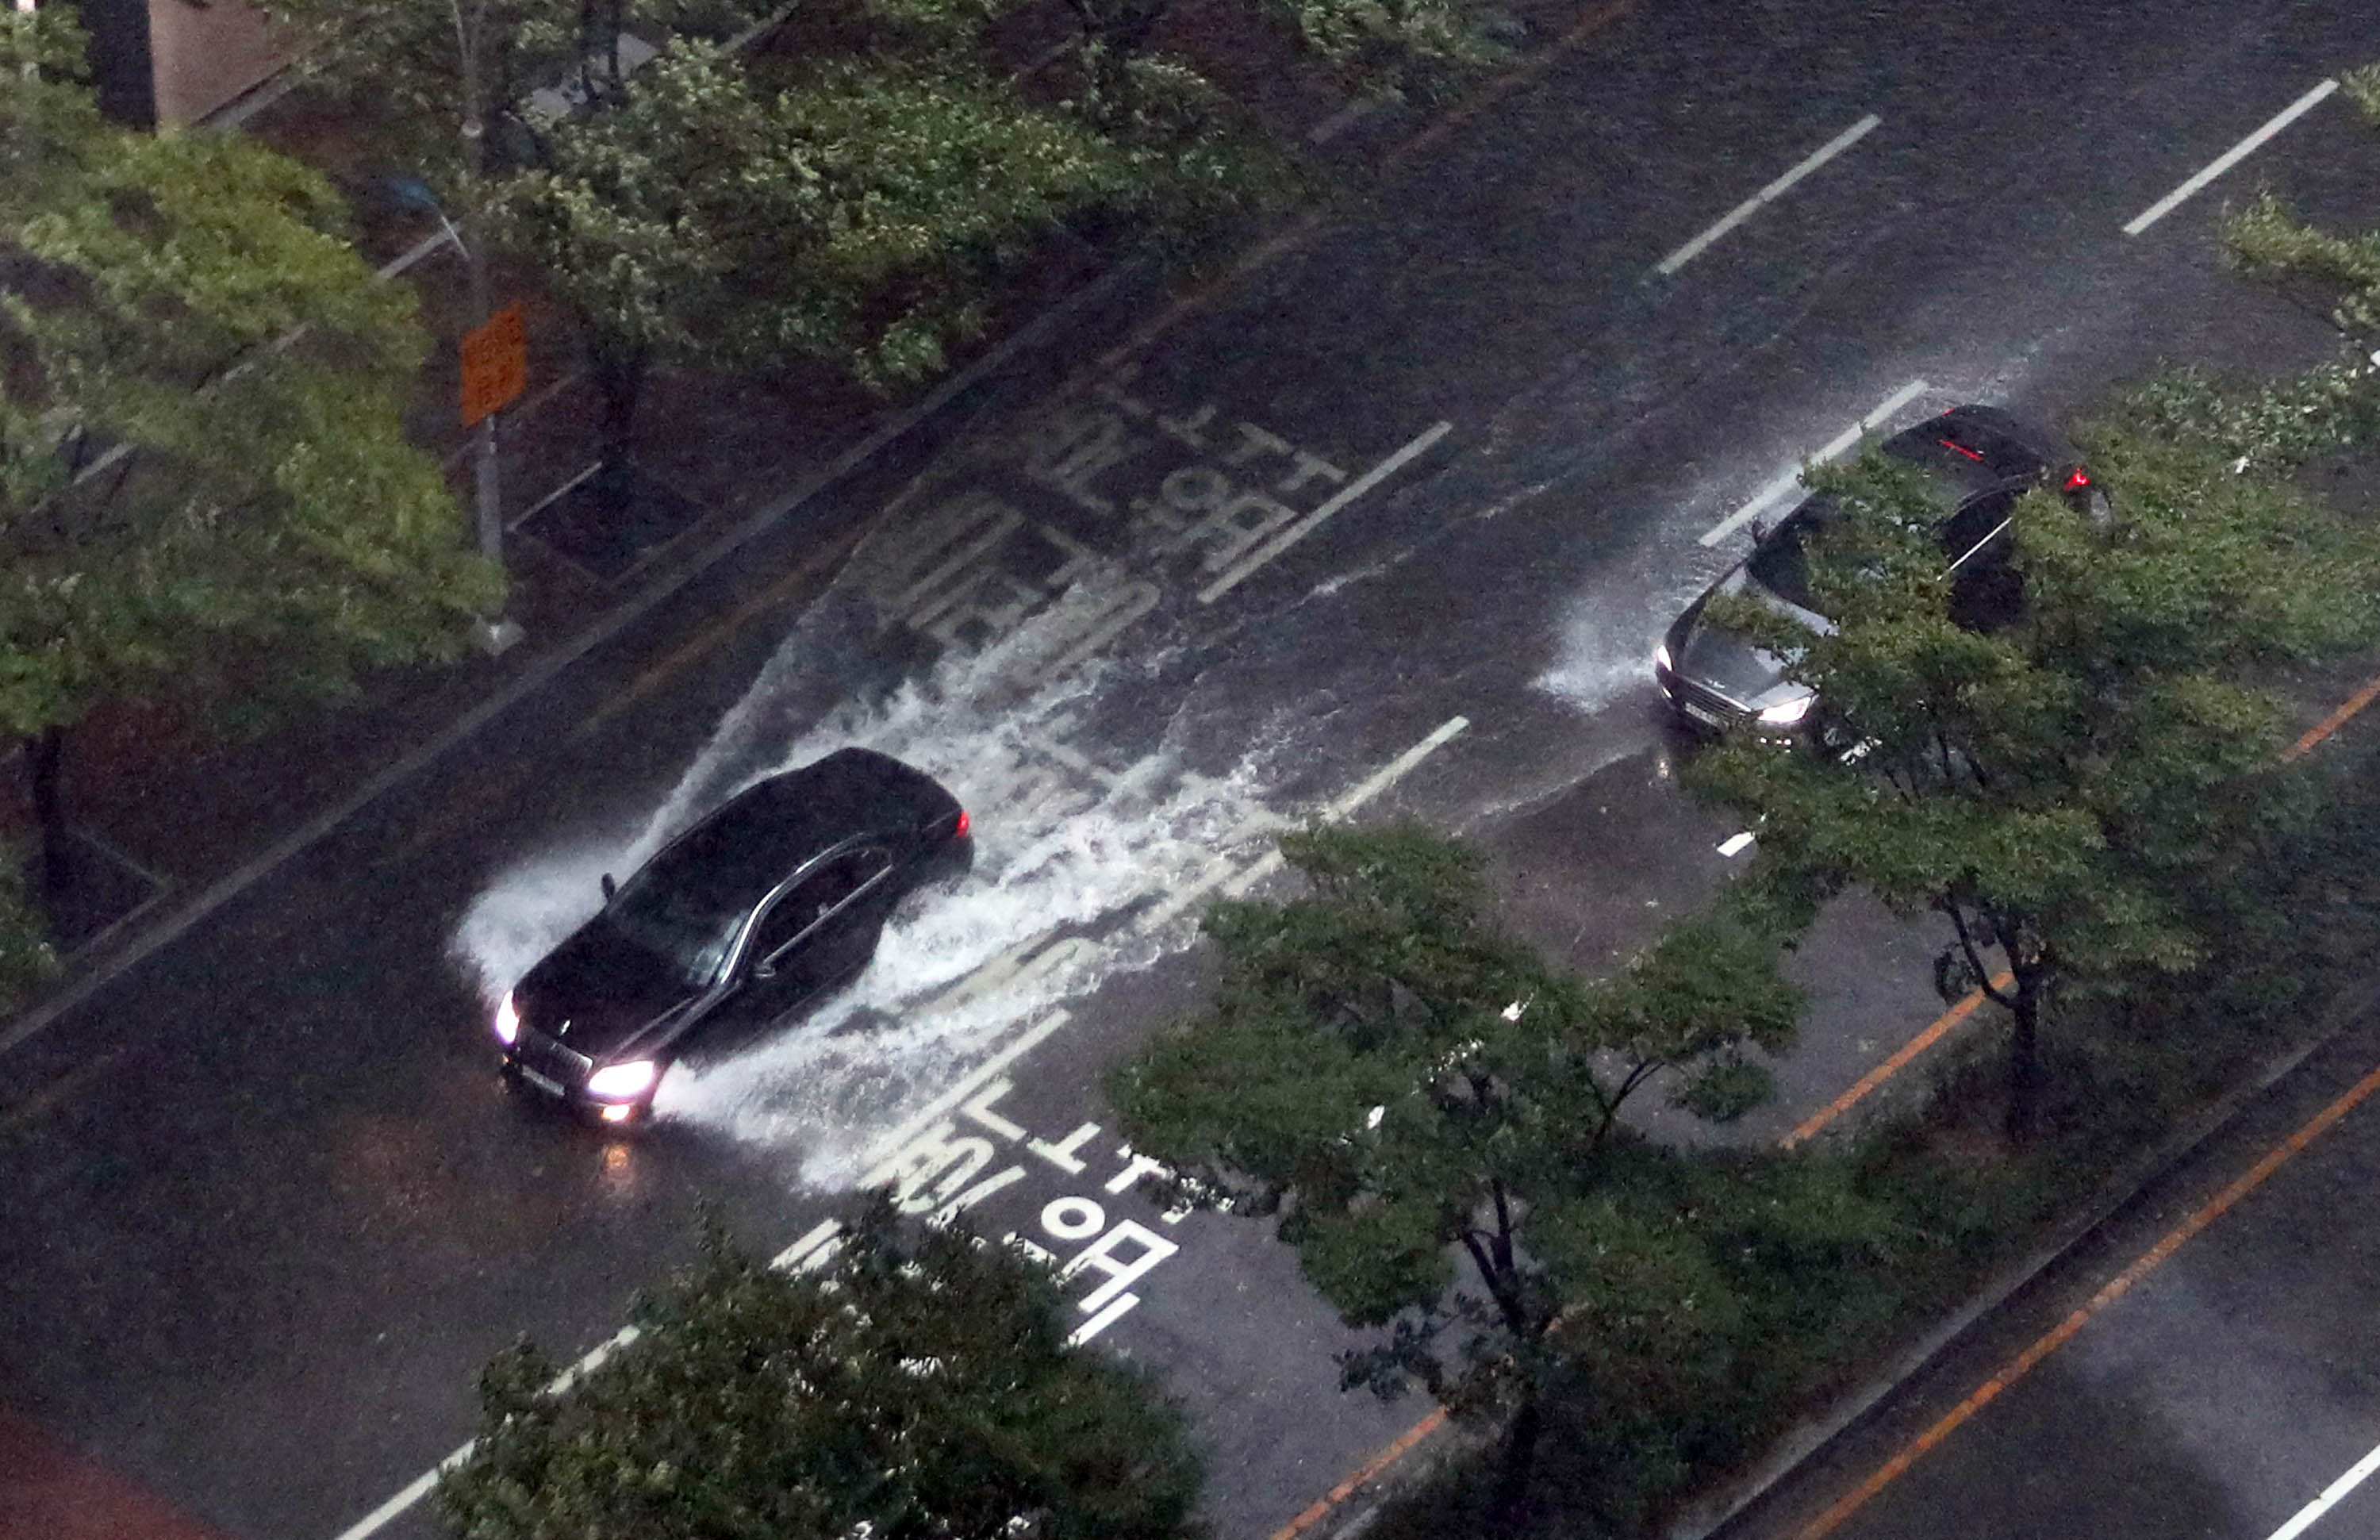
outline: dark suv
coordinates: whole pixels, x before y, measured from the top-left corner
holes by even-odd
[[[2013,619],[2022,606],[2022,580],[2009,560],[2010,511],[2020,495],[2042,484],[2055,484],[2082,511],[2104,518],[2108,505],[2071,446],[2055,433],[2022,423],[1994,407],[1960,406],[1883,441],[1880,452],[1917,469],[1936,491],[1947,511],[1938,529],[1952,580],[1953,618],[1983,630]],[[1706,618],[1710,600],[1719,594],[1744,594],[1822,635],[1834,627],[1810,592],[1803,540],[1828,518],[1832,505],[1823,494],[1813,494],[1773,527],[1754,525],[1754,552],[1684,609],[1655,652],[1655,676],[1675,712],[1698,728],[1716,730],[1740,726],[1783,737],[1801,729],[1815,703],[1815,692],[1785,676],[1790,661]]]

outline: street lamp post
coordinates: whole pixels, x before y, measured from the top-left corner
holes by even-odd
[[[465,114],[461,127],[472,200],[476,202],[486,171],[486,147],[480,76],[479,45],[484,33],[485,6],[478,5],[469,22],[464,18],[463,0],[450,0],[463,73]],[[478,532],[481,554],[501,570],[504,564],[501,501],[496,436],[498,413],[490,411],[478,421],[474,451]],[[482,244],[467,240],[441,209],[439,218],[466,261],[475,326],[486,326],[493,312],[489,277]],[[492,656],[500,655],[523,636],[520,625],[500,611],[494,617],[483,617],[476,624],[474,640]]]
[[[503,565],[503,528],[497,438],[498,411],[490,410],[480,417],[474,428],[470,453],[473,461],[478,542],[481,555],[501,569]],[[480,244],[469,241],[426,184],[413,177],[391,177],[384,183],[402,203],[432,213],[439,221],[450,243],[466,261],[474,327],[484,327],[493,312],[487,266]],[[500,654],[523,637],[522,627],[501,612],[474,622],[474,640],[492,656]]]

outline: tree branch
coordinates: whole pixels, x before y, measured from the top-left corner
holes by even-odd
[[[1993,986],[1991,971],[1981,957],[1960,903],[1955,898],[1947,895],[1937,906],[1952,920],[1961,948],[1976,976],[1979,989],[1985,997],[2012,1011],[2016,1005],[2015,997],[2003,993]],[[2012,952],[2010,958],[2013,965],[2014,957]],[[1996,933],[1999,928],[1995,924],[1993,928]]]

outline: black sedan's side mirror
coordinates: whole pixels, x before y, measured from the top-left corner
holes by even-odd
[[[1750,531],[1753,543],[1756,547],[1766,542],[1769,528],[1764,520],[1755,518],[1750,523]]]
[[[613,875],[607,872],[601,877],[601,887],[604,900],[607,903],[613,900],[616,892],[616,886]]]

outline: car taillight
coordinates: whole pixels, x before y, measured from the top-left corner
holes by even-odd
[[[951,837],[954,840],[967,838],[971,829],[971,820],[966,811],[963,809],[959,813]]]

